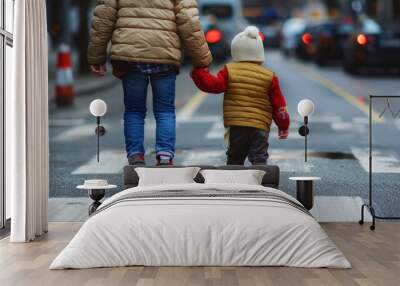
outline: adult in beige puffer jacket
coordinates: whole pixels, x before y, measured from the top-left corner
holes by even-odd
[[[92,21],[88,50],[88,59],[92,72],[100,76],[105,75],[108,44],[111,39],[111,60],[113,67],[113,74],[122,79],[124,94],[124,133],[128,160],[131,165],[145,165],[144,157],[145,151],[143,144],[144,138],[144,123],[146,115],[146,100],[148,84],[151,83],[153,94],[153,110],[156,121],[156,157],[158,165],[172,165],[175,151],[175,85],[176,75],[183,59],[183,48],[191,55],[194,67],[207,67],[212,63],[212,58],[200,24],[196,0],[97,0]]]
[[[191,55],[194,67],[206,67],[211,64],[212,58],[200,24],[196,0],[98,0],[94,13],[90,35],[88,53],[88,61],[90,65],[100,65],[106,62],[108,44],[111,39],[111,61],[127,61],[162,64],[171,64],[179,68],[182,61],[182,51],[184,47]]]

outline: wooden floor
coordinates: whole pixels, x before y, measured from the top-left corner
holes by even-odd
[[[361,226],[354,223],[333,223],[321,224],[354,266],[350,270],[316,269],[302,269],[278,267],[222,267],[179,267],[175,268],[155,267],[135,267],[81,270],[49,271],[48,267],[51,262],[73,236],[80,227],[80,223],[50,223],[50,234],[30,244],[10,244],[7,239],[0,240],[0,286],[7,286],[27,285],[31,286],[38,285],[72,286],[79,285],[138,285],[142,286],[163,285],[171,286],[188,285],[217,285],[236,286],[287,285],[291,286],[304,285],[380,285],[385,286],[400,285],[400,223],[379,223],[375,232],[370,232],[367,225]]]

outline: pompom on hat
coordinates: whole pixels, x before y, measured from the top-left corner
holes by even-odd
[[[259,29],[254,26],[248,26],[244,31],[236,35],[232,41],[231,46],[231,53],[232,57],[235,62],[251,61],[258,62],[264,62],[264,47],[263,42],[259,33]]]

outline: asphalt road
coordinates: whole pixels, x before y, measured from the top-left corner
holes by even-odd
[[[338,197],[342,196],[368,198],[368,94],[384,95],[400,94],[400,77],[396,75],[366,74],[358,76],[350,76],[342,71],[340,67],[327,67],[322,69],[310,63],[304,63],[294,59],[286,59],[278,52],[267,52],[265,64],[274,70],[279,78],[292,118],[289,140],[277,140],[277,129],[273,128],[270,143],[270,164],[278,164],[282,170],[281,189],[294,196],[295,186],[287,177],[305,175],[322,177],[315,190],[318,196]],[[122,168],[126,163],[124,148],[122,117],[123,111],[121,86],[118,82],[115,86],[100,93],[77,97],[75,107],[61,109],[51,106],[50,111],[50,197],[65,197],[88,196],[85,192],[76,190],[75,186],[90,178],[106,178],[112,183],[122,186]],[[204,95],[196,89],[189,76],[190,68],[183,67],[177,81],[177,151],[175,161],[176,165],[200,164],[225,165],[225,148],[223,140],[224,129],[222,123],[222,95]],[[400,119],[393,120],[389,112],[379,119],[380,112],[385,109],[386,101],[377,99],[374,106],[374,143],[375,151],[374,198],[378,215],[391,216],[400,214]],[[310,159],[308,163],[304,163],[304,139],[296,133],[302,119],[297,114],[297,103],[306,97],[314,101],[316,108],[315,112],[310,118],[311,134],[309,138]],[[96,163],[96,138],[94,134],[95,118],[90,115],[88,109],[91,99],[100,98],[108,103],[108,111],[103,121],[108,133],[101,139],[101,152],[100,163]],[[148,164],[155,164],[155,155],[153,149],[155,137],[155,125],[151,110],[151,93],[147,100],[149,109],[146,125],[145,145],[147,149],[146,159]],[[400,109],[400,99],[390,101],[392,112],[397,113]]]

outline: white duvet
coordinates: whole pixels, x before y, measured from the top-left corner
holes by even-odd
[[[157,198],[121,201],[113,204],[119,198],[136,192],[177,190],[204,191],[211,188],[220,191],[258,190],[275,194],[297,202],[290,196],[278,190],[259,186],[223,184],[183,184],[177,185],[138,187],[126,190],[106,200],[102,205],[103,210],[88,219],[68,245],[51,264],[50,269],[108,267],[140,265],[149,266],[279,266],[349,268],[350,264],[313,217],[295,207],[287,204],[255,198],[215,198],[211,197]]]

